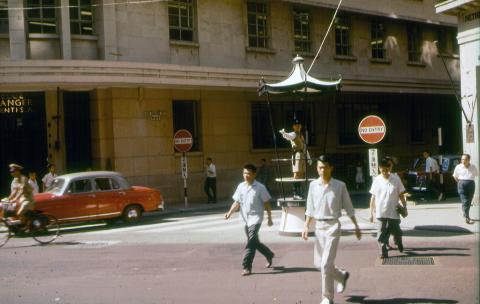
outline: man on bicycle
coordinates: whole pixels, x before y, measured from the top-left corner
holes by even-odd
[[[11,224],[20,224],[25,223],[25,213],[29,210],[33,210],[35,203],[33,195],[33,189],[28,182],[28,178],[22,175],[21,171],[23,167],[17,164],[10,164],[9,169],[10,173],[13,178],[11,185],[11,193],[8,198],[9,202],[17,205],[16,212],[19,221],[15,221],[11,219]]]

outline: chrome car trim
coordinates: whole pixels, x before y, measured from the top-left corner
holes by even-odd
[[[81,219],[92,218],[104,216],[115,215],[119,215],[122,213],[120,212],[113,212],[115,213],[110,213],[102,214],[87,216],[78,217],[66,218],[58,219],[62,221],[67,220]]]

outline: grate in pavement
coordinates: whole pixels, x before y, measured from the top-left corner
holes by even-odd
[[[420,257],[402,256],[398,256],[396,257],[392,257],[386,258],[382,260],[382,265],[435,265],[435,262],[433,257]]]

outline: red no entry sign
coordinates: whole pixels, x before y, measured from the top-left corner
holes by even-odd
[[[177,151],[182,152],[187,152],[192,148],[193,144],[193,139],[192,135],[189,131],[184,129],[180,129],[175,133],[174,138],[174,147]]]
[[[361,139],[365,142],[371,144],[375,144],[380,142],[384,137],[386,133],[386,128],[385,124],[381,118],[377,116],[373,115],[369,115],[361,120],[358,128],[358,132]]]

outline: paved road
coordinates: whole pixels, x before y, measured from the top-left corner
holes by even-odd
[[[12,239],[0,252],[0,304],[53,303],[234,303],[320,303],[320,274],[312,266],[312,239],[304,241],[299,238],[278,236],[277,229],[280,219],[280,211],[274,211],[274,227],[262,227],[260,238],[276,252],[273,269],[263,269],[264,259],[257,254],[252,277],[241,277],[241,259],[245,238],[242,232],[242,226],[237,219],[224,221],[221,212],[212,212],[148,217],[141,225],[131,226],[92,226],[70,227],[56,243],[48,246],[37,246],[32,239]],[[377,248],[368,223],[361,220],[364,230],[363,239],[359,242],[346,230],[342,238],[337,264],[351,271],[351,277],[345,294],[336,296],[336,303],[475,303],[476,279],[476,234],[418,230],[412,229],[405,233],[405,255],[412,257],[433,257],[435,265],[425,266],[384,266],[377,257]],[[394,250],[390,255],[400,255]]]

